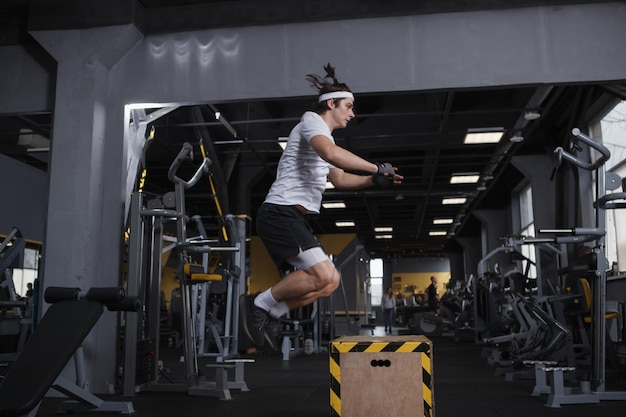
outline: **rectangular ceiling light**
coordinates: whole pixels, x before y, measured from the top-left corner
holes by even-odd
[[[393,230],[393,228],[391,227],[376,227],[375,226],[374,231],[378,233],[387,232],[392,232]]]
[[[478,182],[480,178],[480,174],[478,173],[458,173],[452,175],[450,180],[450,184],[471,184],[476,183]]]
[[[336,221],[335,224],[338,227],[353,227],[355,226],[355,222],[353,221]]]
[[[451,218],[437,218],[433,220],[433,224],[438,225],[447,224],[451,224],[453,223],[453,219]]]
[[[378,239],[392,239],[393,237],[394,236],[390,234],[387,234],[383,235],[376,235],[375,238]]]
[[[467,198],[463,197],[453,197],[451,198],[444,198],[442,201],[442,205],[446,205],[463,204],[466,202]]]
[[[464,144],[485,144],[498,143],[501,139],[504,132],[503,128],[472,128],[468,130],[464,140]]]
[[[327,203],[322,203],[322,207],[326,209],[335,209],[346,208],[346,206],[344,202],[325,202]]]
[[[429,236],[444,236],[448,233],[444,231],[430,231],[429,234]]]

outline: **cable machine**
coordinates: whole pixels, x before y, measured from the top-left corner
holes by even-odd
[[[618,181],[614,174],[607,175],[604,164],[610,159],[610,151],[603,145],[594,141],[575,127],[571,132],[576,142],[581,142],[600,153],[600,157],[593,163],[583,161],[560,147],[554,151],[557,158],[557,168],[564,159],[580,169],[595,171],[596,177],[595,216],[596,226],[591,228],[579,227],[568,229],[549,229],[539,230],[539,233],[549,233],[557,236],[547,240],[558,243],[577,243],[594,242],[592,253],[587,256],[589,272],[593,277],[593,308],[591,321],[592,325],[592,357],[590,381],[581,381],[581,388],[567,389],[563,383],[563,373],[574,369],[550,369],[551,391],[547,405],[553,407],[558,407],[562,404],[597,403],[602,400],[626,400],[626,391],[608,391],[606,387],[606,291],[607,272],[609,266],[605,251],[605,236],[606,210],[626,208],[626,189],[624,181]],[[607,193],[607,191],[617,189],[621,182],[623,192]]]
[[[496,300],[493,300],[492,293],[495,285],[499,289],[504,289],[507,285],[506,281],[517,273],[527,276],[530,264],[534,264],[536,268],[536,295],[537,302],[544,302],[547,295],[543,293],[546,284],[551,284],[549,278],[544,276],[541,260],[541,253],[554,256],[554,261],[558,268],[565,266],[566,262],[563,249],[553,245],[554,240],[543,238],[505,236],[503,245],[493,250],[480,260],[477,266],[477,279],[471,279],[472,293],[476,296],[473,305],[473,312],[476,325],[474,331],[476,344],[483,342],[482,334],[499,315]],[[506,272],[500,271],[497,264],[495,269],[495,277],[490,278],[489,263],[492,259],[501,254],[509,255],[514,268]],[[517,249],[522,245],[533,245],[535,250],[535,262],[527,258]],[[558,241],[560,243],[577,243],[580,239],[567,239]],[[527,262],[526,268],[522,268],[522,259]]]
[[[174,185],[175,190],[162,196],[147,200],[142,192],[135,192],[131,197],[127,294],[139,296],[145,303],[142,317],[127,317],[125,329],[125,349],[123,363],[123,394],[128,395],[147,390],[185,391],[191,395],[214,396],[223,399],[230,399],[230,389],[248,390],[243,373],[244,360],[238,359],[238,328],[239,318],[236,300],[243,291],[239,276],[245,269],[245,252],[246,218],[228,215],[224,218],[232,233],[228,245],[218,246],[206,239],[206,233],[201,229],[201,237],[187,238],[187,217],[185,209],[185,190],[194,186],[207,171],[212,162],[206,156],[189,181],[177,177],[177,171],[183,161],[193,159],[191,145],[186,142],[168,170],[168,177]],[[162,252],[171,249],[163,247],[163,225],[169,221],[176,221],[176,236],[171,245],[179,257],[176,275],[180,285],[183,357],[185,368],[185,382],[175,384],[159,367],[160,353],[161,319],[160,314],[161,292]],[[226,281],[227,290],[226,315],[227,328],[223,337],[219,337],[220,347],[215,355],[215,363],[206,366],[216,370],[215,381],[205,381],[198,368],[198,355],[207,356],[202,345],[197,342],[204,339],[205,327],[205,304],[211,283]],[[208,270],[208,255],[212,253],[223,253],[231,259],[219,274]],[[235,380],[228,380],[227,369],[235,368]],[[203,258],[202,264],[195,261],[199,255]]]

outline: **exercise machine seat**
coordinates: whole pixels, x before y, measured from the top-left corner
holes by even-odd
[[[592,310],[592,295],[590,285],[587,279],[583,278],[579,278],[578,282],[579,290],[584,297],[585,307],[587,313],[583,319],[586,324],[592,323],[592,317],[590,314]],[[622,315],[618,312],[606,312],[605,315],[605,320],[609,320],[618,318]]]
[[[221,281],[223,278],[221,274],[216,274],[204,273],[204,269],[203,265],[186,263],[183,266],[183,274],[186,283],[192,284],[208,282]]]
[[[73,301],[62,301],[52,304],[28,341],[20,355],[10,368],[0,386],[0,416],[6,417],[24,415],[31,411],[42,399],[103,313],[103,305],[99,302],[87,300],[77,300]]]

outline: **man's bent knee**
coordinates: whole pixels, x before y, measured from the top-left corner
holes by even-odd
[[[340,284],[340,274],[334,267],[330,269],[325,281],[325,285],[320,291],[323,293],[322,296],[328,296],[334,292],[338,288]]]
[[[339,286],[339,273],[329,260],[328,262],[322,262],[312,267],[307,271],[314,277],[315,287],[315,291],[323,291],[331,293]]]
[[[339,287],[341,278],[339,271],[335,268],[333,266],[332,276],[329,284],[327,287],[329,294],[333,292]]]

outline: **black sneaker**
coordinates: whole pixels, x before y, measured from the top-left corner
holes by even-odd
[[[267,312],[254,304],[254,299],[257,295],[246,295],[244,294],[240,296],[239,301],[240,312],[242,317],[242,324],[245,332],[249,339],[258,347],[262,347],[265,342],[265,329],[269,321],[269,316]]]
[[[278,338],[281,325],[281,321],[280,318],[274,318],[268,315],[268,322],[265,328],[264,335],[266,344],[268,348],[275,352],[279,352],[281,349],[280,344]]]

